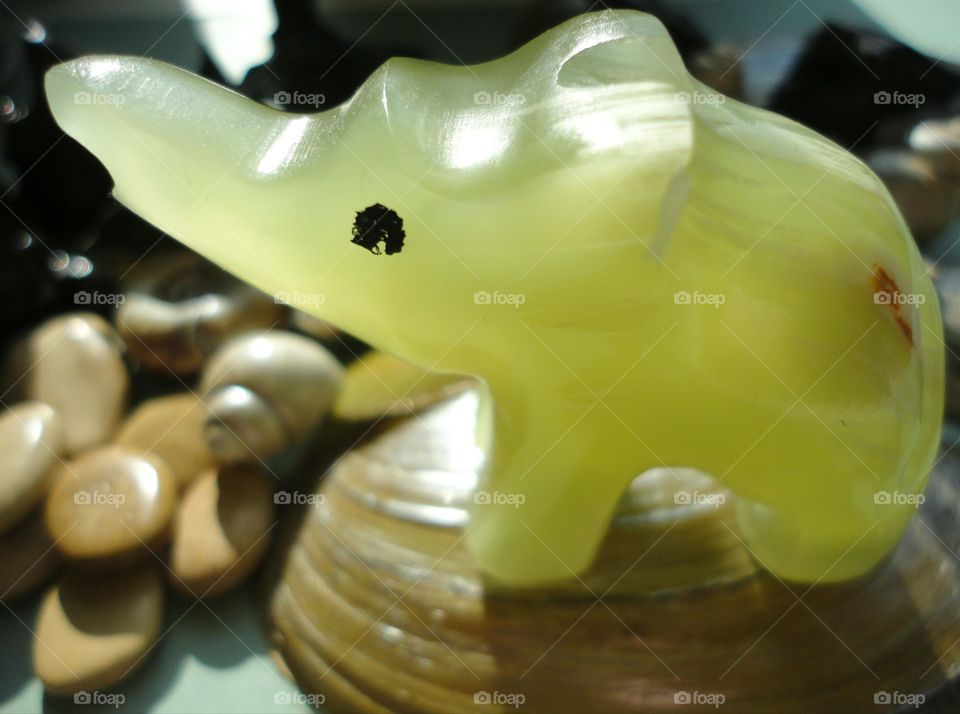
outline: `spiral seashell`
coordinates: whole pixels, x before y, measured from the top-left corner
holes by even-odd
[[[471,390],[402,423],[341,459],[323,481],[281,561],[269,605],[274,642],[303,690],[325,696],[327,711],[410,712],[511,711],[522,696],[522,711],[672,712],[689,697],[723,696],[724,710],[742,714],[884,711],[882,692],[932,692],[960,667],[960,592],[960,562],[947,551],[960,547],[960,462],[951,456],[942,461],[927,490],[928,503],[892,556],[866,577],[840,585],[791,586],[757,568],[736,527],[734,496],[697,471],[657,469],[639,476],[623,497],[594,563],[585,574],[539,589],[510,590],[484,580],[464,546],[467,509],[483,457],[474,443],[478,399]],[[501,497],[480,491],[478,498]]]
[[[235,385],[229,385],[216,390],[205,399],[210,415],[205,419],[203,430],[210,450],[220,463],[267,458],[282,451],[291,441],[292,435],[287,426],[271,404],[246,387]]]
[[[326,349],[310,338],[287,332],[275,330],[249,333],[233,338],[211,357],[203,372],[200,389],[211,412],[203,427],[214,457],[221,462],[268,458],[302,439],[315,429],[332,404],[340,384],[342,367]]]
[[[149,262],[134,272],[116,316],[116,323],[130,354],[142,364],[155,371],[193,374],[200,370],[205,360],[228,338],[246,330],[271,327],[282,317],[285,308],[264,294],[194,254],[183,253]]]

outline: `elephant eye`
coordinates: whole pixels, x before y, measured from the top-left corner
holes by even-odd
[[[388,255],[400,252],[404,244],[405,234],[403,227],[403,221],[395,211],[381,204],[377,203],[367,207],[357,212],[352,231],[352,243],[362,246],[374,254],[381,254],[380,244],[383,243],[383,251]]]

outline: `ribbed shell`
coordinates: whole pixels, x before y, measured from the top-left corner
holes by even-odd
[[[744,714],[885,711],[874,703],[877,692],[930,693],[960,669],[960,563],[947,549],[960,552],[958,462],[950,456],[941,461],[927,489],[927,502],[894,555],[865,579],[833,586],[788,585],[758,570],[736,532],[733,497],[705,476],[685,469],[651,471],[637,478],[624,498],[593,568],[583,578],[535,591],[503,591],[481,581],[463,544],[467,507],[483,456],[473,444],[478,396],[471,390],[398,424],[341,459],[321,483],[322,504],[308,508],[282,563],[268,606],[274,641],[304,691],[325,696],[324,711],[481,712],[516,711],[505,696],[523,695],[523,712],[676,712],[675,700],[722,694],[725,710]],[[674,505],[675,491],[725,496],[723,504]],[[717,711],[710,703],[680,707],[684,712]],[[484,692],[501,704],[479,704]]]

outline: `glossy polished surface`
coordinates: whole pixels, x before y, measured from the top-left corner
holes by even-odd
[[[329,409],[339,387],[342,367],[327,349],[311,338],[281,330],[254,331],[237,336],[222,345],[206,364],[199,387],[209,411],[204,428],[210,448],[219,462],[267,458],[302,439],[315,429]]]
[[[862,575],[887,554],[904,532],[934,456],[942,413],[943,349],[936,296],[900,215],[877,177],[845,151],[796,123],[728,99],[690,78],[662,25],[640,12],[606,12],[576,17],[501,60],[468,68],[394,58],[376,71],[348,103],[310,117],[278,113],[173,67],[142,59],[95,56],[61,65],[47,75],[47,93],[57,122],[104,161],[116,183],[116,196],[130,208],[230,271],[419,366],[481,376],[494,400],[479,428],[479,444],[492,449],[482,487],[498,496],[473,506],[466,540],[480,569],[515,586],[564,579],[589,567],[621,494],[638,473],[655,466],[690,466],[714,475],[736,493],[740,528],[755,558],[780,576],[815,583]],[[388,218],[383,251],[358,227],[370,211]]]
[[[40,402],[27,402],[8,408],[0,417],[0,534],[20,520],[37,504],[48,488],[48,475],[58,465],[64,442],[63,427],[59,416],[53,408]]]
[[[170,468],[182,489],[211,464],[212,457],[203,434],[203,423],[208,413],[201,399],[193,394],[178,394],[159,397],[146,401],[130,414],[121,426],[114,440],[117,444],[155,454]]]
[[[57,483],[46,502],[46,520],[48,529],[62,554],[79,564],[100,567],[124,564],[133,560],[151,557],[148,549],[157,547],[165,538],[174,509],[177,491],[176,480],[167,466],[153,455],[143,455],[126,447],[109,446],[88,453],[67,463],[58,475]]]
[[[281,318],[283,306],[192,253],[146,260],[131,269],[131,276],[126,279],[125,301],[117,310],[117,325],[131,355],[145,366],[161,373],[192,374],[200,370],[206,358],[230,336],[249,330],[272,327]]]
[[[471,445],[477,410],[476,394],[469,391],[402,421],[345,455],[320,481],[288,549],[277,551],[279,578],[270,598],[272,636],[304,692],[324,695],[330,712],[569,712],[786,714],[915,711],[877,696],[877,692],[900,692],[927,699],[927,712],[954,711],[956,706],[933,707],[934,696],[960,667],[960,513],[960,464],[955,450],[939,459],[925,494],[927,499],[891,556],[868,575],[847,583],[811,586],[785,582],[758,568],[736,527],[736,508],[730,490],[690,469],[654,469],[636,478],[621,498],[594,563],[580,577],[531,590],[503,589],[483,576],[464,543],[482,455]],[[477,705],[475,694],[486,691],[524,697],[521,707]],[[682,701],[693,692],[723,696],[723,705]]]
[[[114,432],[123,414],[129,392],[129,376],[122,356],[120,340],[112,326],[95,313],[77,312],[54,317],[44,322],[15,343],[8,354],[4,376],[11,395],[18,399],[42,401],[56,410],[62,422],[66,454],[76,454],[104,443]]]

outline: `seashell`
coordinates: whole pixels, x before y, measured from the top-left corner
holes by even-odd
[[[61,419],[56,411],[48,405],[40,402],[26,402],[11,407],[0,413],[0,534],[4,533],[24,518],[43,498],[49,488],[49,477],[59,462],[63,449],[64,436]]]
[[[949,349],[952,365],[956,369],[958,360],[955,352],[960,349],[960,266],[945,262],[939,262],[930,271],[941,307],[945,342]]]
[[[246,330],[271,327],[281,319],[285,308],[268,296],[192,253],[184,252],[144,262],[127,282],[125,298],[117,311],[116,324],[131,356],[150,370],[186,375],[199,371],[205,361],[227,338]]]
[[[0,535],[0,600],[10,602],[31,592],[48,580],[62,564],[62,560],[47,529],[42,506],[40,506],[14,527]]]
[[[882,149],[873,152],[866,157],[866,162],[885,183],[915,238],[919,241],[933,237],[945,228],[956,214],[960,201],[960,184],[946,180],[938,174],[933,160],[920,153],[897,149]]]
[[[259,465],[242,463],[205,471],[189,486],[178,505],[168,558],[168,580],[174,589],[192,598],[218,596],[235,587],[253,572],[268,550],[270,533],[276,523],[274,519],[274,481]]]
[[[65,695],[113,687],[143,664],[161,635],[165,597],[161,569],[154,561],[116,573],[92,575],[71,570],[45,594],[37,616],[33,653],[34,670],[47,691],[54,694]],[[90,703],[79,698],[75,703]]]
[[[280,452],[294,440],[288,426],[272,404],[248,388],[237,385],[228,385],[215,390],[205,398],[208,414],[204,421],[203,433],[210,451],[220,463],[268,458]]]
[[[658,469],[639,476],[621,500],[593,565],[583,575],[537,589],[507,589],[484,578],[466,549],[467,509],[474,497],[498,499],[494,493],[472,495],[484,455],[475,447],[478,395],[470,390],[405,421],[342,458],[323,480],[281,560],[269,601],[273,641],[304,692],[324,696],[328,711],[409,712],[513,711],[518,700],[523,711],[673,712],[696,696],[702,705],[690,711],[714,711],[710,698],[737,714],[887,712],[881,693],[931,694],[960,668],[960,562],[953,554],[960,544],[960,459],[950,453],[940,462],[927,490],[928,501],[893,554],[867,576],[841,585],[790,585],[758,568],[737,527],[735,497],[712,479],[689,469]]]
[[[122,343],[113,327],[95,313],[77,312],[52,317],[35,328],[14,344],[7,357],[3,376],[9,387],[5,395],[13,401],[26,400],[43,402],[57,412],[63,433],[63,451],[68,454],[77,454],[102,444],[115,432],[122,418],[127,402],[130,378],[122,354]]]
[[[293,333],[276,330],[248,333],[228,341],[211,357],[203,372],[200,389],[211,412],[204,424],[204,431],[215,458],[222,462],[251,458],[264,459],[303,439],[316,428],[334,400],[341,379],[342,367],[325,348],[312,339]]]
[[[743,50],[732,46],[719,45],[705,48],[692,54],[687,64],[691,75],[708,86],[731,98],[742,99],[744,94],[744,85],[742,61],[744,54]]]
[[[906,133],[906,142],[910,149],[930,164],[939,178],[953,186],[960,185],[960,117],[955,116],[943,119],[930,119],[914,124]]]
[[[183,489],[189,482],[212,464],[212,458],[203,431],[203,426],[209,411],[201,399],[192,392],[155,397],[142,402],[123,422],[113,440],[115,444],[152,453],[168,466],[175,477],[179,488]]]
[[[177,500],[177,482],[172,472],[156,455],[117,445],[108,445],[85,453],[63,464],[53,478],[55,482],[44,504],[47,529],[64,557],[78,567],[103,570],[126,566],[140,560],[148,560],[166,543]]]

